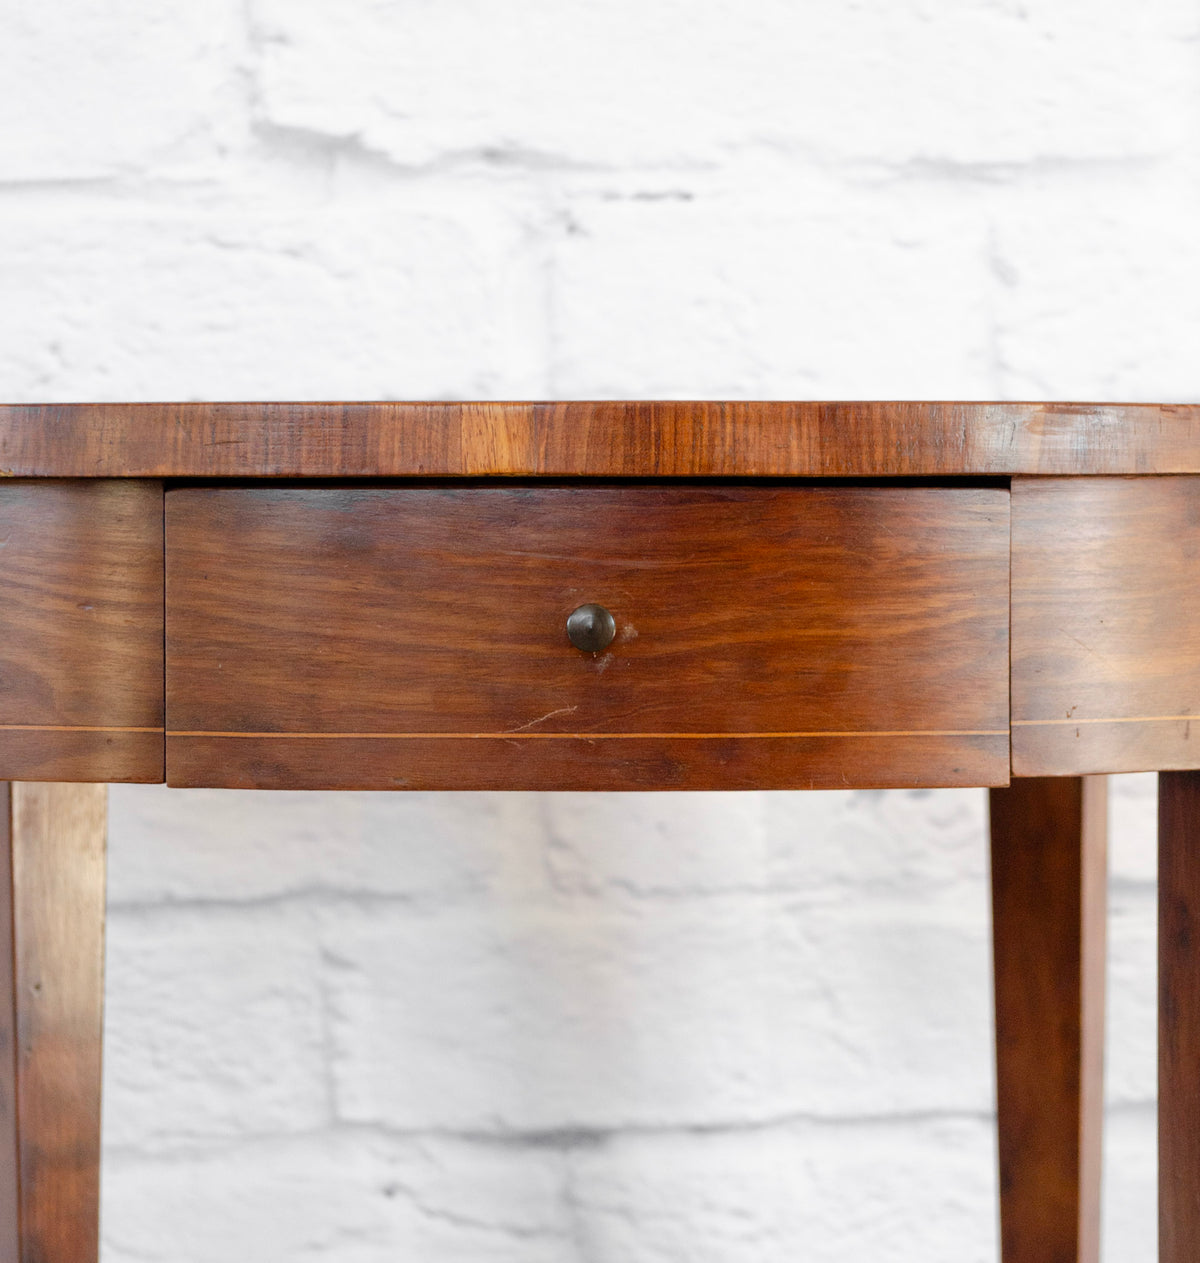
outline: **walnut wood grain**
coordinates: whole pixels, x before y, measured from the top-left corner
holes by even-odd
[[[0,777],[11,779],[73,781],[160,781],[163,775],[163,490],[159,482],[103,480],[10,480],[0,483]]]
[[[1200,771],[1168,772],[1159,776],[1159,979],[1159,1029],[1158,1052],[1159,1086],[1159,1188],[1160,1208],[1159,1263],[1194,1263],[1200,1234],[1200,967]]]
[[[860,785],[998,784],[1007,781],[1008,496],[990,488],[627,487],[507,488],[194,488],[167,493],[168,778],[171,784],[364,788],[761,788]],[[604,654],[582,654],[566,639],[565,620],[574,607],[594,600],[616,617],[618,638]]]
[[[0,405],[0,471],[16,475],[88,477],[403,477],[499,475],[574,477],[883,477],[968,475],[1200,473],[1200,406],[1159,404],[898,402],[579,402],[555,403],[215,403]]]
[[[6,782],[0,782],[0,1260],[20,1260],[19,1214],[20,1176],[17,1088],[16,1030],[16,1006],[17,998],[14,950],[12,858],[12,787]]]
[[[1017,479],[1012,483],[1012,671],[1013,773],[1022,776],[1184,769],[1200,766],[1200,657],[1197,653],[1197,631],[1200,626],[1200,477]]]
[[[1014,780],[1009,788],[993,789],[990,798],[1002,1260],[1006,1263],[1099,1263],[1107,864],[1107,785],[1104,777]]]
[[[98,1251],[106,787],[101,785],[11,784],[0,791],[5,841],[2,927],[10,932],[0,937],[3,1064],[4,1111],[0,1119],[0,1249],[12,1263],[96,1263]]]

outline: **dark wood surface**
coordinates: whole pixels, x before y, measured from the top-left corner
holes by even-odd
[[[1103,777],[1014,780],[1010,787],[992,790],[990,799],[1002,1260],[1006,1263],[1099,1263],[1107,864],[1107,784]]]
[[[19,1142],[17,1113],[16,1014],[17,999],[14,946],[12,859],[12,788],[7,782],[0,782],[0,1260],[19,1260]]]
[[[1159,1181],[1160,1211],[1159,1263],[1195,1263],[1200,1235],[1200,966],[1200,771],[1167,772],[1159,776]]]
[[[162,485],[156,482],[106,480],[76,481],[0,480],[0,774],[14,780],[161,781],[163,773],[163,568]]]
[[[9,933],[0,937],[0,962],[4,1061],[0,1077],[5,1096],[0,1126],[0,1257],[13,1263],[96,1263],[98,1248],[106,791],[103,785],[15,784],[2,789],[6,882],[1,919]]]
[[[1014,776],[1179,769],[1200,765],[1200,478],[1015,479],[1012,485],[1012,751]]]
[[[1004,489],[840,486],[821,488],[203,488],[167,493],[168,781],[174,785],[361,788],[755,788],[1006,783],[1008,773],[1008,495]],[[568,642],[564,623],[573,607],[594,600],[612,609],[619,631],[608,652],[584,655]]]
[[[480,403],[209,403],[0,405],[0,474],[78,477],[398,477],[503,475],[577,477],[855,476],[867,478],[964,475],[1200,473],[1200,405],[1068,403],[650,401],[646,402]]]

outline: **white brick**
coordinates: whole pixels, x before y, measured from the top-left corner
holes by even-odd
[[[769,881],[773,889],[785,888],[813,902],[843,904],[849,900],[933,897],[956,889],[982,925],[987,918],[988,844],[985,790],[862,791],[813,794],[771,794],[766,797],[766,825],[770,843]]]
[[[835,181],[772,162],[751,164],[728,181],[732,188],[645,200],[633,194],[575,193],[569,203],[570,230],[554,248],[554,386],[565,396],[789,398],[950,397],[986,394],[992,339],[985,225],[965,207],[906,189],[889,195],[847,190]]]
[[[1077,189],[1034,198],[998,220],[995,238],[995,259],[1003,280],[996,295],[996,336],[1005,398],[1177,400],[1200,398],[1200,361],[1194,352],[1200,338],[1200,262],[1194,248],[1195,204],[1176,187],[1157,185],[1130,173],[1128,179],[1081,197]]]
[[[1143,1104],[1155,1100],[1157,1077],[1157,965],[1156,898],[1154,890],[1130,890],[1117,886],[1112,893],[1109,914],[1108,987],[1106,1093],[1110,1102],[1120,1105]]]
[[[771,877],[766,863],[765,800],[761,795],[734,793],[681,793],[677,794],[547,794],[542,805],[548,833],[546,862],[555,888],[565,894],[676,898],[725,892],[766,890]]]
[[[1104,1176],[1102,1199],[1102,1263],[1127,1263],[1131,1260],[1155,1258],[1158,1211],[1157,1113],[1151,1106],[1133,1110],[1124,1110],[1108,1118],[1105,1135]]]
[[[574,1157],[571,1193],[588,1259],[598,1263],[779,1263],[802,1259],[806,1263],[909,1263],[991,1263],[995,1258],[996,1207],[993,1128],[979,1123],[943,1124],[916,1123],[900,1128],[867,1124],[747,1133],[627,1138]]]
[[[333,11],[321,0],[254,0],[262,109],[270,123],[336,137],[350,136],[406,165],[467,153],[530,152],[581,164],[720,163],[737,145],[775,146],[796,162],[962,163],[978,168],[1062,157],[1089,159],[1164,153],[1179,143],[1189,57],[1176,39],[1184,15],[1175,0],[1150,0],[1140,7],[1083,0],[1036,0],[1031,4],[972,2],[951,6],[870,0],[852,5],[761,0],[750,8],[708,0],[621,0],[603,5],[545,0],[504,7],[471,0],[419,5],[353,0]]]
[[[506,891],[526,868],[540,868],[541,835],[533,796],[494,794],[335,794],[169,789],[159,786],[114,786],[110,791],[109,903],[113,904],[216,900],[249,901],[284,895],[334,895],[391,896],[434,901],[486,898]],[[522,852],[536,852],[522,865]]]
[[[336,1135],[249,1144],[155,1162],[121,1156],[109,1160],[105,1183],[104,1263],[227,1263],[232,1259],[252,1259],[257,1263],[294,1263],[298,1259],[327,1259],[342,1263],[391,1263],[403,1259],[458,1263],[583,1263],[570,1247],[561,1158],[551,1151],[478,1148],[436,1142],[391,1142],[371,1137]]]
[[[988,878],[986,790],[967,790],[743,794],[545,795],[542,807],[549,834],[547,862],[556,889],[565,894],[647,897],[788,891],[818,903],[841,902],[851,890],[860,899],[868,893],[893,899],[900,895],[932,895],[959,887],[981,918],[988,914],[979,890]]]
[[[983,922],[962,921],[957,910],[918,916],[877,904],[834,911],[710,898],[631,910],[507,904],[437,916],[378,910],[327,915],[322,938],[333,964],[329,980],[339,1116],[357,1123],[504,1131],[589,1127],[709,1125],[801,1112],[827,1116],[990,1108],[991,1089],[986,937]]]
[[[71,181],[137,173],[167,164],[178,171],[214,159],[222,148],[242,140],[247,124],[241,80],[246,68],[245,27],[237,0],[204,0],[175,8],[144,0],[85,0],[49,5],[17,0],[0,13],[0,184],[17,181]]]
[[[394,193],[367,202],[260,207],[226,200],[186,207],[127,205],[120,201],[0,205],[0,268],[6,299],[0,314],[0,376],[8,399],[89,398],[356,398],[537,393],[542,337],[539,318],[530,307],[532,291],[519,210],[504,200],[448,201],[440,193]]]
[[[258,909],[251,915],[173,910],[151,913],[116,913],[108,924],[105,1072],[105,1139],[110,1146],[173,1146],[212,1138],[309,1130],[328,1123],[331,1104],[325,1065],[324,1028],[315,937],[308,919],[285,911]]]
[[[1142,883],[1152,887],[1157,879],[1157,775],[1152,773],[1110,777],[1110,867],[1113,878],[1120,883]]]

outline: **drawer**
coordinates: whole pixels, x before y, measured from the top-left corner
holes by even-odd
[[[457,485],[414,487],[348,486],[190,487],[167,492],[167,781],[180,786],[359,788],[678,789],[1003,784],[1009,769],[1008,676],[1009,495],[1004,488],[895,485]],[[567,636],[567,616],[587,603],[610,611],[616,635],[602,652],[580,651]]]

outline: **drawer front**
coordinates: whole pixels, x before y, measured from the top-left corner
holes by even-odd
[[[879,487],[460,486],[414,488],[347,487],[187,488],[167,494],[167,710],[169,783],[249,787],[606,789],[842,787],[1006,783],[1008,774],[1008,492],[989,488]],[[576,649],[565,631],[570,612],[590,602],[612,612],[616,637],[601,653]]]

